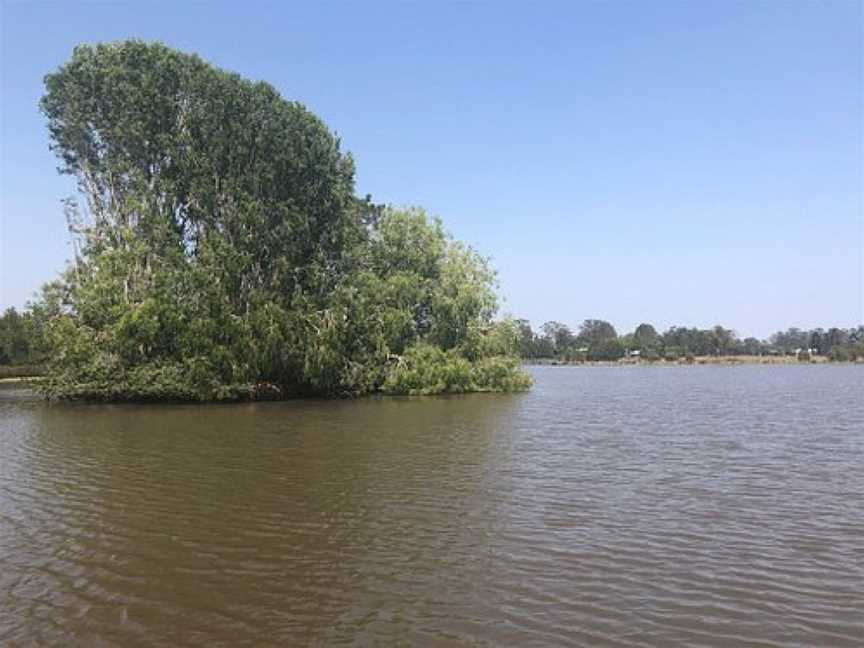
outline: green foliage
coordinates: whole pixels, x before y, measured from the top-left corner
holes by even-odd
[[[0,317],[0,365],[20,365],[34,362],[34,324],[31,313],[20,313],[14,308],[8,308]]]
[[[595,347],[616,339],[617,335],[615,328],[610,323],[603,320],[591,319],[587,319],[581,324],[579,332],[579,339],[588,347]]]
[[[520,333],[518,324],[510,319],[506,319],[489,324],[481,323],[481,320],[475,320],[469,327],[464,340],[459,349],[464,356],[472,360],[496,356],[507,356],[518,357],[520,341]]]
[[[438,347],[427,344],[420,344],[409,349],[390,370],[384,383],[384,391],[393,394],[424,394],[461,393],[471,390],[472,383],[471,378],[472,370],[471,363],[454,352],[447,352]]]
[[[588,360],[602,360],[607,361],[616,360],[622,358],[625,352],[624,345],[616,338],[608,338],[597,341],[590,346],[588,356]]]
[[[633,334],[633,346],[642,352],[643,357],[650,353],[656,355],[661,343],[660,338],[655,328],[651,324],[645,323],[641,323],[635,330]]]
[[[453,350],[449,351],[427,344],[419,344],[410,348],[391,368],[384,383],[384,391],[388,393],[417,395],[485,391],[523,391],[530,388],[532,379],[521,369],[518,357],[498,355],[481,358],[473,363]]]
[[[549,321],[542,326],[543,340],[547,343],[544,345],[548,350],[548,356],[556,356],[564,358],[568,357],[574,354],[578,345],[577,340],[568,326],[556,321]]]
[[[50,396],[77,398],[210,400],[297,394],[348,396],[380,390],[441,392],[501,388],[525,382],[517,362],[500,361],[495,374],[489,357],[516,358],[519,332],[511,322],[496,323],[495,276],[486,259],[447,235],[440,222],[419,209],[388,209],[354,196],[354,164],[324,124],[300,104],[283,100],[270,85],[250,82],[162,45],[130,41],[76,48],[70,61],[45,79],[47,91],[41,103],[63,171],[76,177],[83,202],[67,201],[67,216],[76,244],[76,258],[59,280],[47,288],[32,313],[39,324],[39,344],[49,360],[44,390]]]
[[[517,319],[519,351],[521,357],[528,359],[554,358],[561,361],[616,360],[628,352],[643,361],[695,361],[700,356],[773,355],[793,355],[806,352],[812,355],[823,355],[835,361],[853,361],[864,357],[864,326],[847,329],[833,327],[826,331],[820,328],[809,331],[793,328],[775,334],[765,341],[750,337],[739,339],[734,331],[718,325],[710,329],[702,329],[672,326],[661,336],[651,324],[642,323],[631,333],[617,336],[611,324],[602,320],[585,320],[580,329],[578,337],[573,335],[567,325],[555,321],[545,323],[538,335],[533,331],[529,321]]]
[[[477,391],[525,391],[531,388],[532,382],[530,376],[521,369],[517,357],[499,355],[482,359],[474,365],[472,372],[472,381]]]
[[[533,358],[540,357],[537,346],[537,340],[529,321],[524,319],[520,319],[515,321],[519,334],[519,355],[523,358]]]

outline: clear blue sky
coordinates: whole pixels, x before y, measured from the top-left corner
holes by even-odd
[[[357,189],[383,203],[420,205],[441,216],[452,233],[495,259],[506,311],[539,324],[550,318],[575,326],[588,317],[606,318],[623,332],[646,320],[658,326],[724,324],[744,335],[764,336],[787,326],[852,326],[864,321],[864,165],[862,9],[861,1],[791,2],[487,2],[465,3],[310,2],[306,3],[212,2],[0,2],[2,26],[2,190],[0,244],[0,306],[21,305],[60,269],[70,253],[60,203],[73,189],[70,178],[57,176],[38,102],[43,75],[68,59],[74,44],[136,37],[161,41],[246,76],[272,83],[288,98],[303,102],[337,131],[358,162]]]

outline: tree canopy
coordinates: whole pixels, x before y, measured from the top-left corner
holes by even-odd
[[[14,365],[28,363],[32,360],[33,321],[30,313],[20,313],[14,308],[8,308],[0,317],[0,365]]]
[[[519,327],[507,320],[496,321],[495,274],[484,257],[446,235],[441,223],[417,208],[393,209],[354,195],[354,162],[323,122],[298,103],[284,100],[270,84],[254,83],[159,44],[127,41],[75,48],[71,60],[45,79],[46,91],[41,103],[62,171],[76,177],[81,199],[67,201],[67,217],[76,242],[76,257],[58,281],[47,287],[39,304],[41,341],[47,360],[46,394],[64,397],[212,399],[310,394],[341,396],[383,390],[400,394],[528,388],[530,381],[518,364]]]

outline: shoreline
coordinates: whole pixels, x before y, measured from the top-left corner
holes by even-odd
[[[807,360],[799,360],[792,356],[698,356],[691,359],[667,360],[653,360],[631,359],[587,361],[541,359],[527,359],[522,361],[525,366],[593,367],[665,367],[692,366],[727,366],[750,365],[788,366],[809,365],[835,365],[864,364],[864,360],[834,361],[825,356],[815,356]]]

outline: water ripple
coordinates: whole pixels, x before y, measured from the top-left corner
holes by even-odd
[[[0,645],[129,646],[308,645],[721,646],[861,646],[864,629],[864,367],[690,367],[674,369],[536,369],[536,387],[530,394],[196,407],[48,405],[18,389],[0,389]]]

